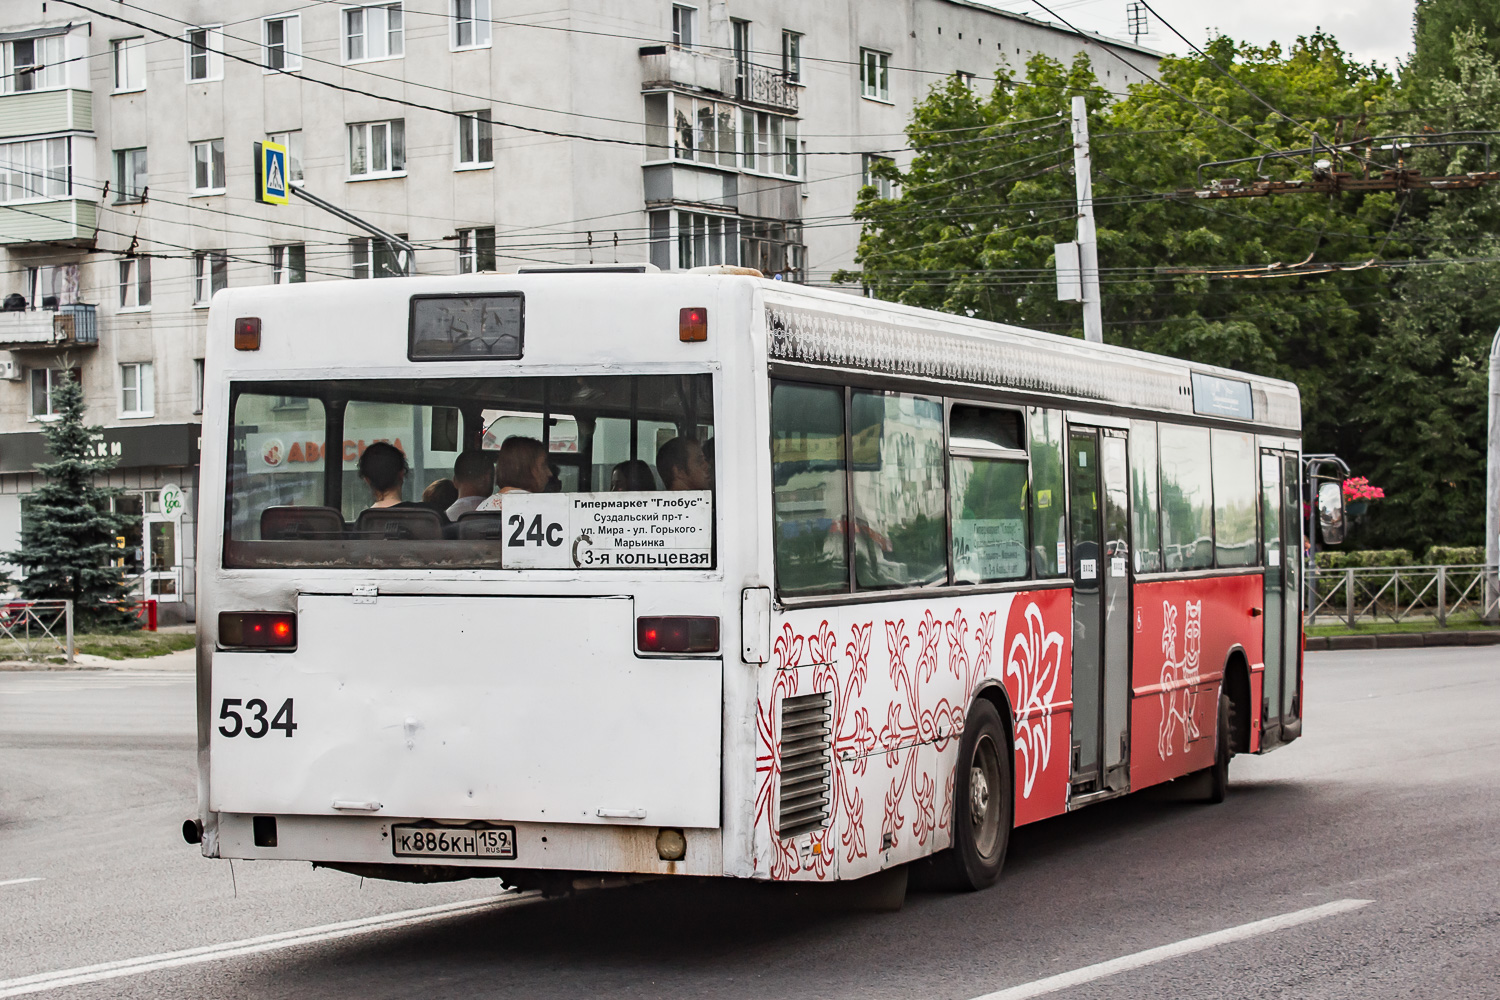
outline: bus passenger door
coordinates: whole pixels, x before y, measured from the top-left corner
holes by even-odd
[[[1283,676],[1281,714],[1284,739],[1286,729],[1295,722],[1300,732],[1301,611],[1302,504],[1300,490],[1301,478],[1299,457],[1294,454],[1282,454],[1282,481],[1281,528],[1283,543],[1283,578],[1282,645]]]
[[[1265,450],[1261,458],[1262,499],[1262,539],[1265,551],[1263,680],[1262,701],[1262,742],[1272,745],[1285,740],[1287,727],[1295,723],[1299,715],[1300,615],[1300,588],[1301,522],[1298,456]]]
[[[1072,793],[1076,795],[1098,791],[1101,784],[1100,736],[1101,708],[1100,696],[1103,636],[1103,610],[1100,573],[1103,529],[1100,510],[1099,431],[1074,427],[1070,430],[1068,456],[1073,592],[1073,678]]]
[[[1074,595],[1073,684],[1074,696],[1072,790],[1074,796],[1125,790],[1128,786],[1128,736],[1130,613],[1128,533],[1128,464],[1125,431],[1072,427],[1069,438],[1070,525]]]
[[[1128,761],[1131,634],[1131,605],[1129,531],[1129,472],[1126,431],[1108,429],[1101,431],[1101,471],[1104,487],[1104,557],[1100,565],[1104,606],[1102,747],[1104,758],[1104,789],[1121,792],[1129,787]]]

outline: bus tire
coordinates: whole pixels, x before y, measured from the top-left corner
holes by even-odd
[[[1229,763],[1234,751],[1232,742],[1235,719],[1234,703],[1227,692],[1221,690],[1218,701],[1218,713],[1214,763],[1208,770],[1208,787],[1205,799],[1210,804],[1223,803],[1227,795],[1229,779]]]
[[[953,847],[931,858],[938,883],[962,891],[976,891],[993,885],[1000,875],[1012,827],[1014,807],[1013,754],[998,712],[991,702],[980,699],[971,710],[961,737],[954,778]]]

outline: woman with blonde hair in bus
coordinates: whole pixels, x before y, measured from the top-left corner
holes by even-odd
[[[477,506],[475,511],[497,511],[501,509],[504,495],[508,493],[539,493],[545,491],[552,474],[548,453],[543,443],[535,438],[512,436],[503,442],[497,456],[495,468],[496,493]]]

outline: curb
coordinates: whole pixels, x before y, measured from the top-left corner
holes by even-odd
[[[1367,649],[1418,648],[1500,645],[1500,630],[1487,631],[1465,631],[1414,633],[1396,633],[1361,636],[1355,635],[1344,636],[1306,637],[1304,647],[1308,651]]]

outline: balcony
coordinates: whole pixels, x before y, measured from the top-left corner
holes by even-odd
[[[797,113],[800,87],[787,82],[786,76],[782,71],[752,64],[745,67],[747,73],[736,78],[736,96],[745,102],[764,106],[793,114]]]
[[[94,245],[97,223],[97,203],[80,197],[43,201],[29,201],[14,205],[0,205],[0,247],[39,243],[54,244],[87,249]]]
[[[68,132],[93,132],[92,94],[89,90],[61,89],[13,93],[0,96],[0,139]]]
[[[98,332],[96,306],[92,304],[70,304],[60,306],[56,311],[46,310],[0,311],[0,349],[19,350],[53,350],[77,347],[95,347],[98,343]]]
[[[677,87],[723,94],[733,93],[735,80],[735,63],[730,59],[690,49],[684,49],[669,45],[653,45],[639,48],[643,72],[643,90]]]

